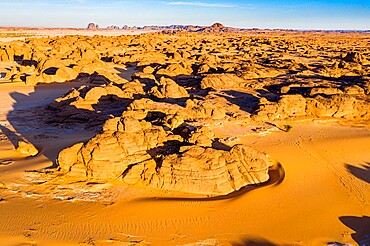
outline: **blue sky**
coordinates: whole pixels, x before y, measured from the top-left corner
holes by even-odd
[[[32,0],[0,0],[1,7],[0,20],[0,26],[64,27],[86,27],[89,22],[94,22],[103,27],[110,25],[122,26],[126,24],[130,26],[184,24],[209,25],[215,22],[220,22],[227,26],[250,28],[278,28],[301,29],[348,29],[359,30],[370,29],[370,0],[336,0],[305,0],[295,1],[289,0],[285,1],[273,0],[233,0],[218,0],[214,1],[204,0],[195,1],[191,0],[168,0],[158,1],[148,0],[144,1],[124,0]]]

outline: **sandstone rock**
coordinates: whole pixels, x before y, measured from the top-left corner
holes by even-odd
[[[207,64],[202,64],[198,69],[197,73],[199,74],[208,73],[210,70],[211,68],[212,67]]]
[[[157,185],[152,181],[155,186],[165,189],[176,190],[187,192],[202,194],[210,194],[221,195],[228,194],[250,184],[257,184],[267,181],[269,177],[267,173],[270,165],[266,156],[259,152],[243,145],[236,145],[229,151],[219,150],[197,146],[188,147],[179,153],[166,156],[163,160],[161,168],[159,170],[159,180]]]
[[[166,67],[167,68],[163,68],[159,70],[158,70],[156,74],[159,75],[164,75],[172,77],[180,75],[187,75],[192,73],[192,69],[190,68],[186,68],[181,65],[176,63],[177,64],[171,64]]]
[[[328,95],[343,94],[343,91],[337,88],[332,88],[318,87],[314,87],[316,88],[312,88],[310,92],[310,96],[313,96],[319,94]]]
[[[186,101],[187,117],[187,118],[198,119],[222,119],[225,117],[226,113],[225,109],[221,106],[219,102],[215,100],[204,100],[190,99]]]
[[[129,184],[140,184],[156,188],[168,189],[201,194],[207,194],[224,195],[239,189],[246,185],[264,182],[268,180],[268,168],[270,164],[266,155],[243,145],[237,145],[227,151],[194,145],[188,146],[181,137],[143,120],[127,117],[109,119],[105,124],[103,133],[99,134],[85,144],[80,143],[64,150],[60,154],[57,161],[61,170],[69,175],[97,180],[115,179],[121,177],[123,181]],[[203,129],[196,132],[192,137],[195,143],[204,144],[202,134],[207,130]]]
[[[303,116],[307,113],[305,112],[306,108],[306,101],[304,97],[300,95],[283,95],[278,102],[278,107],[279,109],[278,113],[285,115],[289,116],[287,117]]]
[[[96,179],[113,179],[119,177],[130,165],[151,159],[151,157],[146,151],[157,146],[157,145],[166,141],[168,134],[160,127],[151,126],[151,124],[140,124],[143,128],[137,131],[137,128],[132,128],[130,124],[136,121],[132,119],[124,124],[124,127],[119,131],[114,132],[108,131],[98,135],[92,139],[79,150],[78,155],[77,162],[72,164],[64,159],[58,157],[58,162],[62,169],[66,170],[75,165],[84,166],[87,176]],[[71,151],[76,151],[75,147]]]
[[[9,62],[15,61],[14,60],[14,51],[11,47],[7,46],[3,47],[0,47],[0,61]]]
[[[72,167],[77,163],[78,163],[78,155],[83,145],[83,143],[78,143],[74,145],[63,150],[59,153],[57,162],[59,165],[59,166],[63,172],[70,172]]]
[[[143,99],[136,100],[132,102],[129,106],[127,110],[130,111],[136,111],[143,112],[141,111],[150,112],[161,112],[165,114],[166,115],[175,115],[181,111],[184,111],[184,108],[176,104],[172,104],[163,102],[154,102],[153,100],[146,98],[141,98]]]
[[[54,58],[55,59],[45,58],[40,58],[38,62],[37,68],[40,73],[43,72],[48,69],[51,70],[55,70],[50,72],[53,73],[54,76],[56,72],[58,68],[68,67],[71,63],[71,61],[69,60],[62,60]]]
[[[119,64],[122,65],[126,64],[128,60],[127,59],[127,58],[119,56],[115,56],[112,58],[112,62],[115,64]]]
[[[189,95],[185,88],[182,87],[177,84],[176,83],[176,82],[171,79],[163,77],[162,76],[159,82],[157,82],[157,86],[156,86],[151,89],[151,94],[159,98],[179,98],[188,97]]]
[[[30,143],[28,142],[23,141],[19,141],[18,144],[17,151],[21,153],[22,154],[29,156],[36,156],[38,153],[38,151],[36,147]]]
[[[56,71],[55,78],[56,81],[61,82],[69,81],[73,80],[77,78],[79,74],[73,69],[68,67],[64,67],[60,68]]]
[[[215,23],[211,25],[211,26],[203,28],[199,30],[198,31],[198,32],[207,33],[214,33],[227,32],[231,32],[234,30],[231,28],[226,27],[220,23]]]
[[[94,51],[87,49],[83,50],[81,50],[81,55],[79,56],[83,59],[88,60],[92,60],[90,61],[97,59],[99,59],[99,57]]]
[[[307,110],[308,114],[314,115],[318,117],[329,117],[349,119],[370,119],[370,103],[366,101],[355,99],[357,98],[347,95],[333,95],[326,97],[318,96],[313,99],[310,99],[307,104]]]
[[[208,127],[200,127],[191,133],[191,134],[188,140],[188,142],[199,146],[206,147],[212,147],[213,140],[215,136],[214,133],[211,132]]]
[[[36,74],[32,74],[32,75],[26,77],[26,79],[25,84],[28,85],[35,85],[39,82],[38,80],[38,76],[37,78]]]
[[[306,99],[302,96],[298,94],[294,95],[282,95],[276,104],[276,102],[271,102],[265,99],[266,98],[261,98],[259,102],[259,108],[257,111],[257,115],[262,118],[273,119],[284,119],[290,117],[297,117],[306,115]]]
[[[237,87],[240,87],[244,81],[236,75],[234,74],[210,74],[201,80],[201,89],[213,88],[216,89],[229,89]]]
[[[164,120],[164,125],[168,127],[171,131],[180,126],[184,123],[184,117],[180,115],[176,114],[177,115],[167,115]]]
[[[361,94],[365,94],[365,90],[359,86],[358,85],[355,85],[351,86],[345,87],[344,92],[345,94],[354,95]]]
[[[153,68],[150,66],[146,66],[143,70],[144,73],[151,74],[155,71],[154,68]]]

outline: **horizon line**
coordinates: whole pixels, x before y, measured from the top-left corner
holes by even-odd
[[[288,31],[318,31],[349,32],[370,32],[370,29],[335,29],[327,28],[329,29],[309,28],[287,28],[281,27],[277,28],[261,27],[241,27],[225,26],[225,27],[237,29],[242,30],[273,30],[277,31],[281,30]],[[75,29],[82,30],[97,31],[101,30],[116,31],[128,31],[121,29],[126,25],[109,25],[106,27],[101,27],[98,23],[100,29],[95,30],[84,27],[59,27],[53,26],[55,27],[45,26],[29,26],[13,25],[15,26],[7,25],[0,25],[0,28],[14,28],[37,29]],[[183,24],[175,24],[155,25],[152,24],[148,25],[133,25],[128,27],[135,27],[140,28],[153,26],[157,27],[176,26],[189,26],[208,27],[212,25]],[[109,26],[118,26],[120,29],[108,29]],[[98,24],[90,21],[88,24],[91,23]]]

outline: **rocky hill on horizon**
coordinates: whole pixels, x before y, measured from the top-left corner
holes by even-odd
[[[201,32],[225,32],[241,30],[236,28],[226,27],[223,24],[219,23],[215,23],[210,26],[187,25],[171,25],[165,26],[151,25],[139,27],[137,26],[132,26],[124,25],[121,29],[119,26],[111,25],[105,28],[100,28],[98,24],[93,23],[89,23],[87,27],[88,30],[96,30],[100,29],[115,30],[132,30],[153,31],[165,31],[169,30],[180,31]]]

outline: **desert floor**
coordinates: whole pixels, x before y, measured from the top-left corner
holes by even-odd
[[[59,152],[72,144],[90,139],[95,133],[85,129],[72,128],[55,131],[52,126],[47,135],[40,134],[37,123],[33,118],[35,111],[40,110],[73,87],[78,86],[83,82],[54,83],[30,86],[2,80],[0,84],[0,125],[3,133],[0,138],[0,245],[213,245],[325,245],[331,243],[355,245],[369,237],[370,219],[370,128],[368,124],[349,125],[333,120],[310,119],[280,123],[292,125],[290,132],[281,131],[276,125],[265,125],[262,131],[257,132],[237,121],[211,127],[217,138],[236,137],[244,144],[266,153],[280,164],[275,171],[276,180],[261,185],[246,187],[231,195],[210,197],[138,186],[130,186],[116,180],[108,183],[79,181],[69,177],[50,176],[40,170],[53,166]],[[32,142],[40,152],[36,157],[27,157],[16,151],[14,143],[23,138]],[[10,63],[1,62],[0,72],[8,67]],[[127,70],[125,75],[129,77],[133,71]]]

